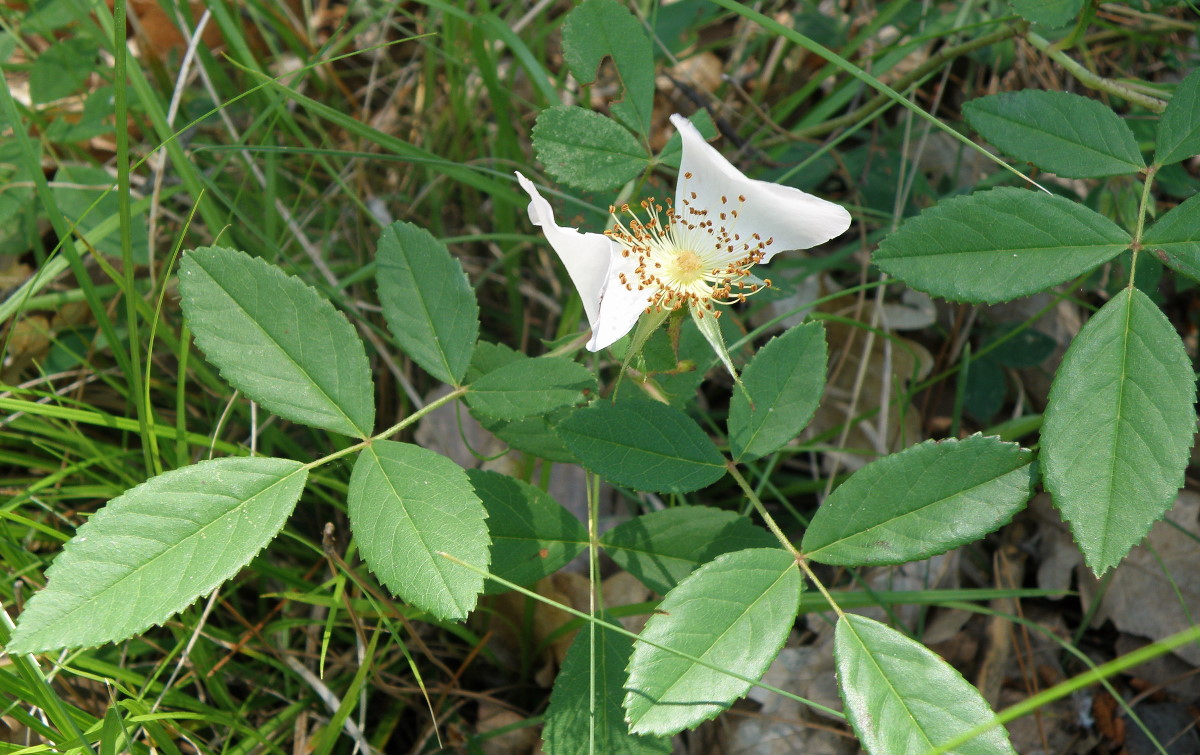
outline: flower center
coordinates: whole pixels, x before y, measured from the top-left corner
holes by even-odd
[[[762,240],[756,232],[744,239],[735,229],[745,197],[738,197],[736,205],[712,211],[694,206],[695,194],[690,200],[684,200],[683,212],[677,211],[668,199],[666,210],[653,199],[640,202],[645,221],[628,204],[610,209],[616,224],[605,234],[622,246],[622,257],[636,263],[631,272],[620,272],[617,280],[629,290],[647,291],[647,311],[676,310],[687,303],[702,317],[706,311],[719,318],[721,312],[712,305],[736,303],[772,284],[769,279],[761,283],[744,281],[752,266],[761,261],[773,239]],[[629,215],[629,220],[623,223],[619,215]],[[722,205],[729,205],[728,199],[722,196]]]

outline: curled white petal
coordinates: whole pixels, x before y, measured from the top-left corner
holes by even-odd
[[[724,212],[729,216],[726,225],[745,236],[755,232],[764,240],[771,239],[762,261],[767,262],[778,251],[810,248],[842,234],[851,224],[850,214],[842,207],[794,188],[748,178],[705,141],[695,126],[677,113],[670,118],[682,137],[682,158],[676,194],[676,212],[686,213],[691,208],[708,211],[710,218]],[[734,217],[730,210],[738,211]]]
[[[586,347],[591,351],[598,351],[607,347],[628,333],[634,326],[649,304],[651,292],[643,290],[638,290],[636,286],[627,287],[621,283],[619,276],[623,272],[628,280],[634,279],[634,269],[637,263],[634,257],[624,258],[618,252],[614,257],[609,272],[609,281],[602,293],[599,305],[599,316],[593,324],[593,335]]]
[[[549,202],[542,197],[534,184],[517,171],[518,182],[531,199],[528,209],[530,221],[541,228],[552,248],[560,257],[580,295],[587,318],[595,333],[598,329],[601,297],[608,281],[610,264],[615,257],[619,257],[619,248],[604,234],[587,233],[557,225]]]

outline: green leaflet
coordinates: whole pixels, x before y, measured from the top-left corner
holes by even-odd
[[[1147,296],[1136,288],[1124,289],[1093,315],[1071,344],[1053,381],[1043,424],[1041,463],[1046,486],[1072,532],[1089,566],[1098,576],[1117,564],[1170,507],[1183,480],[1195,429],[1195,377],[1184,346],[1170,322]]]
[[[1075,178],[1091,178],[1134,173],[1146,167],[1133,133],[1117,114],[1099,101],[1066,92],[1023,90],[990,95],[970,101],[963,106],[963,113],[979,133],[1007,154],[1064,177]]]
[[[844,565],[896,564],[926,558],[980,538],[1011,520],[1031,496],[1037,473],[1030,452],[996,438],[975,435],[963,440],[928,441],[869,463],[840,485],[818,510],[804,536],[801,550],[816,562]]]
[[[1066,198],[1022,189],[1003,187],[943,201],[906,222],[882,241],[873,259],[880,268],[913,287],[953,301],[996,302],[1031,294],[1071,279],[1111,259],[1130,245],[1131,237],[1110,220]]]
[[[685,492],[705,487],[725,475],[724,459],[698,425],[681,411],[657,402],[636,399],[612,403],[602,401],[573,413],[559,424],[557,430],[566,445],[588,469],[617,484],[653,492]]]
[[[992,719],[994,714],[979,692],[952,667],[923,645],[874,620],[854,614],[845,614],[836,625],[834,650],[839,688],[847,715],[867,752],[891,755],[919,755]],[[963,755],[994,755],[1015,752],[1003,727],[995,727],[952,750]]]
[[[180,265],[180,290],[184,314],[200,348],[231,385],[283,418],[350,436],[366,437],[372,432],[375,418],[374,387],[362,342],[346,318],[314,289],[263,260],[226,248],[205,246],[186,255]]]
[[[610,110],[626,127],[644,136],[649,135],[652,116],[655,74],[651,44],[642,25],[627,9],[614,0],[586,0],[568,14],[562,30],[564,58],[576,79],[583,84],[591,84],[596,78],[598,69],[605,58],[611,58],[623,90],[622,96],[610,104]]]
[[[1157,147],[1154,161],[1156,165],[1163,166],[1175,163],[1200,153],[1200,69],[1192,71],[1177,87],[1159,122],[1156,141]]]
[[[463,619],[474,607],[485,577],[442,556],[443,552],[471,566],[486,570],[490,562],[485,510],[461,467],[439,454],[417,446],[390,441],[376,441],[359,453],[350,481],[347,505],[351,526],[368,566],[390,590],[406,601],[442,619]]]
[[[765,530],[733,512],[702,506],[676,506],[642,515],[621,524],[604,534],[600,539],[606,553],[620,566],[635,576],[647,586],[661,594],[667,593],[698,567],[725,553],[752,548],[769,548],[777,546],[777,541]]]
[[[449,384],[459,385],[467,370],[479,331],[478,304],[474,293],[460,265],[450,254],[447,247],[425,230],[409,223],[397,222],[385,228],[379,240],[376,277],[385,318],[397,343],[423,369],[432,376]]]
[[[667,594],[646,625],[630,661],[625,709],[631,732],[647,734],[673,734],[695,726],[721,712],[749,689],[750,683],[671,652],[675,651],[750,679],[758,680],[778,653],[794,623],[802,587],[800,572],[791,554],[779,549],[750,549],[724,555],[698,569]],[[652,642],[670,649],[661,649],[648,643]]]
[[[636,177],[646,168],[647,156],[645,150],[626,128],[608,117],[576,106],[560,106],[543,110],[538,116],[531,136],[538,159],[546,166],[547,171],[563,184],[590,191],[606,191],[615,189]]]
[[[113,499],[79,528],[47,571],[48,585],[28,602],[7,649],[11,653],[31,653],[124,640],[162,622],[222,584],[247,564],[283,527],[303,489],[308,471],[297,461],[263,457],[233,457],[206,461],[159,475]]]

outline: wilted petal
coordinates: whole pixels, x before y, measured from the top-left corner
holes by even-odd
[[[534,184],[517,171],[518,182],[531,199],[528,209],[530,221],[541,228],[551,246],[561,259],[582,300],[585,313],[594,333],[598,332],[601,298],[608,278],[610,265],[614,258],[620,259],[618,246],[603,234],[587,233],[557,225],[549,202],[542,197]]]
[[[756,232],[762,240],[773,239],[765,251],[764,263],[779,251],[810,248],[838,236],[850,226],[850,214],[842,207],[794,188],[747,178],[708,143],[693,125],[678,113],[670,118],[682,137],[682,158],[676,194],[676,211],[686,219],[688,207],[709,211],[708,219],[717,220],[721,211],[729,214],[724,226],[745,238]],[[730,210],[738,211],[734,219]]]

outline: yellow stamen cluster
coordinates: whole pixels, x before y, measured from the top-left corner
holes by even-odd
[[[619,273],[618,280],[628,291],[648,291],[647,312],[676,310],[687,303],[702,317],[706,311],[719,318],[721,312],[712,305],[737,303],[771,284],[769,279],[762,284],[744,282],[751,267],[764,259],[773,238],[763,239],[755,232],[745,239],[734,230],[746,198],[738,195],[734,204],[722,195],[720,209],[701,208],[694,205],[697,196],[694,192],[684,199],[682,211],[676,209],[668,199],[666,209],[653,199],[640,202],[645,221],[627,204],[610,208],[616,223],[606,234],[622,247],[621,256],[638,262],[631,274]],[[622,222],[618,213],[631,216],[627,223]]]

